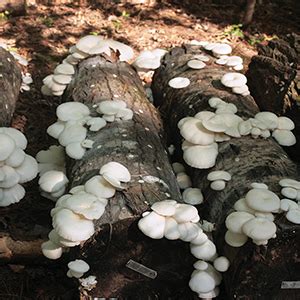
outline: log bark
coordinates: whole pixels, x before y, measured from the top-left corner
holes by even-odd
[[[0,12],[7,11],[10,13],[8,14],[17,15],[24,15],[26,12],[26,1],[24,0],[1,0],[0,5]]]
[[[137,222],[143,212],[147,210],[155,202],[164,200],[170,197],[179,201],[181,196],[164,146],[162,125],[158,112],[148,100],[141,82],[134,70],[125,62],[116,62],[112,59],[97,56],[87,59],[80,64],[73,83],[69,86],[66,100],[78,101],[90,106],[104,100],[123,99],[134,113],[133,120],[109,123],[106,127],[95,133],[89,133],[88,138],[95,141],[92,149],[88,150],[82,159],[78,161],[69,161],[67,168],[71,182],[71,187],[85,183],[90,178],[98,173],[102,165],[110,161],[117,161],[125,165],[130,171],[132,179],[127,189],[116,193],[115,197],[109,200],[103,216],[95,222],[96,232],[93,237],[78,249],[72,249],[71,257],[76,258],[81,257],[87,261],[91,267],[89,274],[96,275],[98,282],[96,288],[86,294],[82,292],[81,297],[103,297],[108,298],[113,297],[135,299],[145,298],[150,299],[158,296],[162,299],[181,297],[187,299],[194,297],[188,288],[187,282],[192,271],[192,257],[189,253],[188,244],[177,241],[171,242],[164,240],[153,240],[143,235],[137,228]],[[126,263],[131,259],[140,263],[158,272],[157,278],[152,279],[126,268]]]
[[[1,92],[0,99],[0,127],[9,126],[14,112],[19,93],[22,80],[21,75],[20,69],[12,55],[4,49],[0,47],[0,88]]]
[[[255,9],[256,1],[257,0],[247,0],[246,9],[245,7],[244,15],[242,21],[243,26],[248,26],[252,21]]]
[[[260,45],[258,49],[258,55],[252,58],[247,73],[248,83],[251,94],[262,111],[263,110],[271,111],[279,115],[284,115],[291,118],[294,122],[296,127],[294,132],[298,141],[296,145],[286,149],[289,155],[295,160],[299,161],[300,159],[298,154],[300,150],[300,111],[299,107],[300,103],[300,72],[298,67],[300,54],[300,36],[295,34],[289,34],[285,40],[274,40],[269,42],[268,45]]]
[[[224,240],[225,227],[224,220],[231,211],[235,202],[246,194],[250,187],[250,182],[263,182],[269,185],[269,189],[279,194],[280,190],[277,182],[283,177],[297,178],[296,166],[287,156],[283,150],[272,138],[255,140],[250,137],[243,137],[238,139],[232,138],[230,141],[219,143],[219,153],[216,164],[211,170],[201,170],[187,167],[187,171],[192,179],[193,187],[198,187],[203,190],[205,202],[198,207],[201,217],[217,225],[213,236],[216,243],[219,255],[226,255],[231,262],[231,268],[223,275],[226,292],[226,299],[279,299],[284,296],[280,287],[282,281],[290,281],[297,280],[300,275],[299,261],[300,249],[299,239],[300,235],[300,226],[288,222],[283,215],[278,215],[276,219],[277,229],[277,238],[270,240],[267,246],[257,246],[249,241],[241,248],[233,248],[227,245]],[[212,57],[206,68],[199,70],[189,69],[186,64],[194,54],[199,54],[200,50],[197,46],[190,47],[174,48],[163,60],[161,67],[155,72],[152,85],[155,103],[159,108],[163,118],[169,142],[175,145],[177,162],[182,157],[181,146],[182,139],[176,125],[181,118],[194,115],[198,112],[204,110],[212,110],[208,104],[208,99],[213,96],[221,97],[224,101],[235,104],[238,109],[238,115],[244,118],[252,117],[258,112],[258,108],[251,96],[244,97],[233,94],[220,83],[221,76],[228,72],[228,68],[216,65]],[[226,170],[233,176],[223,191],[217,192],[209,188],[209,183],[206,178],[208,172],[215,170]],[[192,83],[186,88],[182,89],[173,89],[168,86],[168,80],[178,76],[188,77]],[[297,299],[294,292],[289,299]]]

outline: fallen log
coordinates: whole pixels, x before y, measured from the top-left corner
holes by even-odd
[[[187,172],[190,176],[194,187],[202,188],[205,201],[198,208],[201,217],[215,224],[216,228],[213,235],[219,254],[228,257],[231,263],[230,269],[223,274],[225,288],[227,293],[226,299],[282,299],[287,295],[281,288],[282,281],[293,281],[300,277],[299,266],[300,244],[299,245],[300,226],[290,223],[282,215],[278,215],[275,222],[277,226],[277,238],[269,240],[267,246],[257,246],[249,241],[241,248],[232,248],[224,242],[225,227],[224,222],[226,217],[232,210],[234,203],[245,195],[249,189],[252,182],[262,182],[268,185],[270,190],[280,193],[278,182],[282,177],[297,178],[296,166],[287,156],[281,147],[272,138],[262,139],[245,136],[241,138],[232,138],[228,141],[219,143],[219,154],[215,166],[208,170],[203,170],[187,167]],[[221,78],[229,69],[214,63],[215,59],[210,56],[210,61],[204,69],[194,70],[187,67],[187,62],[196,54],[202,53],[198,46],[188,46],[180,48],[175,48],[163,58],[161,67],[155,72],[152,85],[155,105],[159,107],[164,123],[169,143],[175,144],[175,156],[177,161],[182,158],[181,144],[182,140],[177,124],[180,119],[187,116],[194,116],[197,112],[205,110],[212,110],[208,104],[208,99],[212,97],[220,97],[225,101],[236,105],[238,109],[238,115],[244,118],[253,117],[259,110],[251,96],[244,97],[233,93],[219,83]],[[217,192],[209,188],[209,182],[206,178],[207,173],[214,170],[224,170],[232,174],[232,180],[227,183],[225,190]],[[188,78],[191,82],[188,87],[180,89],[173,89],[168,84],[169,80],[178,76]],[[289,299],[296,299],[296,292],[292,291]]]
[[[266,110],[271,111],[279,115],[284,115],[291,118],[294,122],[296,127],[295,132],[298,141],[296,145],[285,150],[290,154],[293,159],[299,161],[300,139],[300,111],[299,107],[300,103],[300,73],[297,67],[299,65],[300,45],[299,47],[300,36],[295,34],[291,34],[284,40],[280,39],[271,41],[266,45],[260,45],[258,48],[258,55],[253,57],[248,69],[247,74],[249,88],[253,97],[261,110]]]
[[[0,88],[1,92],[0,101],[0,126],[9,126],[11,122],[12,116],[14,112],[20,89],[22,80],[20,69],[12,55],[4,49],[0,47]]]
[[[93,148],[88,150],[81,160],[67,162],[67,170],[70,181],[70,188],[84,183],[90,178],[98,173],[101,166],[110,161],[116,161],[124,165],[128,168],[132,178],[127,189],[117,192],[115,196],[110,199],[101,218],[95,222],[96,233],[87,241],[79,247],[71,250],[71,258],[81,258],[88,262],[91,268],[87,275],[91,274],[96,276],[98,282],[96,287],[90,291],[81,292],[81,297],[109,297],[136,299],[144,298],[151,299],[157,297],[162,299],[173,298],[190,299],[194,296],[188,287],[189,277],[192,271],[192,259],[187,243],[177,241],[153,240],[143,235],[137,227],[137,222],[143,212],[147,210],[153,203],[170,198],[180,201],[180,192],[164,146],[161,120],[157,111],[147,98],[141,82],[134,70],[126,62],[117,62],[112,58],[96,56],[86,59],[79,64],[75,78],[69,86],[64,100],[82,102],[90,107],[104,100],[122,99],[134,113],[132,120],[108,123],[106,127],[97,132],[89,133],[87,138],[94,141]],[[158,276],[154,279],[127,268],[126,264],[131,259],[157,272]]]

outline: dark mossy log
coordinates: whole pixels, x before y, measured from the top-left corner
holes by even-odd
[[[26,0],[1,0],[0,5],[0,12],[2,12],[6,11],[11,15],[24,15],[26,12]]]
[[[99,173],[99,169],[106,163],[112,161],[120,162],[128,168],[132,178],[126,189],[116,193],[115,197],[109,199],[104,215],[95,222],[96,232],[92,238],[86,242],[79,248],[71,250],[71,256],[75,258],[80,256],[89,263],[91,269],[88,273],[97,276],[98,284],[88,295],[94,297],[113,297],[135,299],[160,297],[161,299],[174,298],[188,299],[194,296],[188,289],[188,282],[192,269],[192,257],[189,251],[188,244],[179,241],[153,240],[143,235],[137,228],[137,222],[143,212],[147,210],[155,202],[167,199],[169,197],[180,201],[180,192],[164,146],[162,124],[159,114],[153,105],[148,101],[141,81],[133,69],[126,62],[116,62],[112,59],[97,56],[85,60],[79,64],[76,76],[69,87],[65,99],[82,102],[90,107],[104,100],[122,99],[134,113],[133,120],[108,123],[106,127],[97,132],[89,132],[88,138],[94,141],[93,148],[88,150],[82,159],[77,161],[69,161],[67,168],[72,187],[83,184],[90,178]],[[157,278],[151,279],[127,268],[126,263],[131,259],[158,272]]]
[[[284,115],[291,118],[296,125],[295,132],[298,141],[295,146],[286,149],[293,159],[299,161],[300,159],[298,154],[300,150],[300,111],[299,107],[300,103],[300,74],[298,66],[300,61],[300,35],[290,34],[285,39],[273,40],[266,45],[259,45],[258,50],[258,55],[253,57],[250,64],[246,75],[248,79],[248,83],[251,94],[261,110],[271,111],[279,115]]]
[[[20,69],[12,55],[7,51],[0,47],[0,88],[1,92],[0,99],[0,126],[8,126],[10,125],[15,108],[19,93],[22,80],[21,73]]]
[[[300,275],[300,267],[299,263],[300,249],[299,239],[300,235],[300,226],[288,222],[283,215],[278,215],[276,219],[277,229],[277,237],[270,240],[267,246],[257,246],[249,240],[242,248],[233,248],[227,245],[224,240],[225,229],[224,220],[231,211],[235,202],[244,196],[249,189],[252,182],[262,182],[268,184],[270,189],[279,195],[280,189],[278,182],[282,177],[297,178],[296,167],[283,150],[272,138],[264,139],[247,137],[233,138],[230,141],[219,143],[219,153],[215,167],[208,170],[203,170],[187,167],[187,171],[190,175],[194,186],[203,189],[205,201],[198,208],[201,216],[211,222],[215,223],[214,240],[217,245],[219,255],[226,255],[231,260],[231,267],[223,276],[227,294],[226,299],[278,299],[285,295],[281,289],[281,282],[298,280]],[[225,101],[235,104],[238,109],[238,115],[244,118],[252,117],[258,112],[258,108],[251,96],[244,97],[234,94],[220,83],[221,76],[228,72],[228,67],[220,66],[214,63],[215,58],[210,57],[210,61],[204,69],[198,70],[193,70],[187,67],[186,63],[195,55],[201,52],[197,46],[176,48],[164,57],[161,67],[155,72],[152,85],[155,102],[162,114],[169,142],[176,146],[176,160],[182,158],[181,146],[182,138],[176,124],[180,119],[187,116],[194,116],[198,111],[208,110],[212,111],[208,104],[208,98],[215,96],[220,97]],[[209,183],[206,177],[211,170],[224,170],[229,172],[232,176],[225,189],[218,192],[209,188]],[[179,76],[190,78],[191,83],[188,87],[181,89],[173,89],[168,86],[168,80]],[[297,299],[293,295],[290,299]]]

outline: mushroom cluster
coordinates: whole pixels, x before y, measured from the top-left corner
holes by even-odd
[[[111,100],[107,101],[103,101],[95,105],[96,111],[103,116],[101,117],[90,117],[90,109],[82,103],[78,102],[68,102],[61,104],[57,107],[56,113],[58,120],[47,128],[47,133],[54,138],[58,139],[60,145],[64,146],[67,155],[74,159],[81,159],[85,153],[87,148],[93,148],[93,141],[86,139],[88,129],[84,126],[88,126],[90,131],[97,131],[106,126],[107,122],[130,120],[133,118],[133,111],[125,106],[127,106],[125,102],[121,100]]]
[[[221,65],[225,65],[229,67],[234,69],[236,71],[242,70],[243,68],[243,60],[241,57],[237,56],[232,56],[222,55],[224,56],[220,56],[220,58],[215,61],[215,63]]]
[[[143,213],[141,218],[138,223],[139,229],[146,235],[154,239],[160,239],[164,237],[170,240],[175,240],[179,239],[186,242],[190,242],[190,248],[192,255],[201,260],[193,264],[196,270],[192,273],[189,285],[192,290],[198,293],[200,297],[204,298],[204,293],[217,293],[216,287],[221,283],[222,275],[217,271],[224,272],[229,268],[229,262],[227,258],[223,257],[218,257],[215,245],[202,230],[199,223],[200,218],[197,209],[191,205],[178,203],[174,200],[166,200],[154,203],[151,207],[152,211]],[[204,261],[214,261],[214,267],[208,263]]]
[[[99,103],[98,103],[96,111],[100,114],[101,114],[103,119],[108,122],[121,121],[131,120],[133,117],[133,111],[129,108],[127,106],[126,102],[125,102],[121,100],[115,100],[113,101],[109,100],[107,101],[103,101]],[[90,124],[89,122],[88,125]]]
[[[285,212],[286,212],[286,218],[291,222],[295,224],[300,224],[300,182],[296,180],[287,178],[286,178],[279,180],[279,185],[282,187],[281,192],[282,195],[287,198],[281,199],[280,205],[280,209]],[[298,201],[298,203],[296,203],[294,200]]]
[[[121,55],[119,57],[120,61],[127,61],[133,58],[133,52],[132,48],[120,42],[109,39],[104,39],[100,36],[88,35],[79,40],[76,44],[69,49],[69,54],[63,62],[56,67],[53,74],[49,75],[43,79],[43,85],[41,91],[44,95],[51,96],[61,96],[69,83],[72,81],[72,77],[75,73],[75,66],[82,60],[90,56],[102,54],[104,53],[111,56],[111,49]]]
[[[280,199],[276,194],[262,186],[259,188],[253,188],[249,190],[245,197],[238,200],[234,206],[235,211],[228,215],[226,219],[225,224],[228,230],[225,235],[225,240],[231,247],[239,247],[245,244],[250,237],[256,245],[266,245],[269,239],[276,237],[276,226],[274,222],[274,217],[273,213],[278,213],[280,209]]]
[[[86,273],[90,268],[88,264],[83,260],[80,259],[76,259],[76,260],[69,262],[68,265],[69,271],[68,269],[67,275],[69,278],[73,277],[78,278],[82,277],[84,273]]]
[[[30,181],[36,177],[38,172],[38,165],[35,159],[31,156],[25,153],[24,151],[27,145],[27,140],[23,133],[13,128],[7,127],[0,127],[0,206],[3,207],[8,206],[11,204],[19,202],[25,195],[25,190],[21,184]]]
[[[137,71],[141,71],[154,70],[160,67],[161,62],[161,58],[167,53],[167,51],[162,49],[156,49],[152,50],[146,50],[141,52],[132,64],[137,70]]]
[[[244,96],[250,95],[249,89],[246,83],[247,83],[247,77],[244,75],[240,73],[234,72],[231,72],[224,74],[221,79],[221,83],[226,87],[227,87],[231,88],[233,93],[238,94],[242,94],[240,95]]]
[[[30,73],[25,73],[25,75],[22,71],[22,83],[20,89],[21,93],[23,91],[28,91],[30,90],[30,86],[29,86],[33,81],[33,80]]]
[[[220,170],[216,170],[218,171],[213,171],[208,174],[207,177],[208,180],[211,181],[210,187],[214,190],[219,191],[224,189],[226,185],[226,181],[230,181],[231,179],[231,174],[226,171]]]
[[[185,203],[193,205],[201,204],[203,201],[203,195],[201,189],[197,188],[192,188],[192,183],[190,177],[186,174],[184,165],[178,162],[174,162],[172,165],[174,172],[175,172],[177,181],[180,188],[184,190],[182,194],[183,200]]]
[[[49,241],[42,244],[42,251],[44,255],[50,259],[58,259],[62,254],[64,249],[76,246],[90,238],[95,232],[93,221],[99,219],[103,214],[109,198],[115,195],[116,189],[120,190],[125,188],[124,183],[128,183],[132,178],[127,168],[118,162],[109,162],[101,167],[98,175],[92,177],[83,185],[77,186],[72,188],[69,193],[62,196],[58,199],[55,206],[51,211],[53,230],[48,234]]]
[[[220,57],[225,55],[229,55],[232,51],[232,47],[230,45],[223,43],[208,43],[202,46],[206,50],[211,51],[214,56],[219,58]]]
[[[37,153],[36,158],[38,165],[40,179],[39,180],[39,184],[41,192],[41,195],[53,201],[55,201],[64,194],[68,183],[68,178],[66,177],[65,162],[65,155],[64,148],[61,146],[51,145],[48,150],[42,150]]]
[[[237,115],[237,108],[233,103],[228,103],[217,97],[213,97],[208,100],[210,107],[214,108],[216,112],[206,111],[202,111],[198,113],[193,117],[185,117],[178,122],[178,126],[181,135],[184,139],[182,144],[183,156],[186,163],[192,167],[202,169],[206,169],[214,166],[218,153],[218,142],[228,141],[232,136],[237,138],[250,134],[254,138],[260,137],[267,138],[271,136],[281,145],[286,146],[290,146],[296,144],[296,139],[294,135],[291,131],[295,127],[293,121],[286,117],[277,117],[274,113],[268,112],[258,112],[255,117],[244,120]]]
[[[80,284],[84,290],[90,291],[94,288],[96,287],[97,283],[96,276],[91,275],[85,278],[80,278],[79,280]]]

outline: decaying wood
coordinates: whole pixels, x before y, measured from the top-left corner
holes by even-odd
[[[300,36],[295,34],[291,34],[284,40],[272,40],[266,45],[260,45],[258,49],[258,55],[252,58],[251,62],[248,69],[247,74],[249,88],[253,97],[261,110],[271,111],[279,115],[284,115],[291,118],[294,122],[296,126],[294,133],[298,141],[296,145],[286,149],[293,159],[299,161],[300,141],[300,111],[299,107],[300,103],[300,72],[298,67],[300,51]]]
[[[142,212],[146,211],[155,202],[167,199],[169,197],[180,201],[180,193],[164,146],[162,126],[158,112],[148,100],[141,82],[134,70],[125,62],[115,62],[110,59],[102,57],[93,57],[85,60],[80,64],[74,80],[68,89],[68,95],[65,100],[72,100],[82,102],[92,108],[93,104],[106,100],[120,99],[125,101],[127,105],[134,113],[133,120],[109,123],[106,127],[97,132],[88,134],[88,138],[94,141],[93,148],[87,151],[83,158],[77,161],[69,161],[67,168],[72,187],[83,184],[90,178],[98,173],[101,166],[110,161],[120,162],[128,168],[133,179],[125,190],[117,192],[115,197],[109,200],[103,216],[95,222],[96,234],[79,248],[71,250],[71,258],[81,257],[89,263],[91,269],[87,275],[91,274],[96,276],[98,281],[96,288],[89,292],[83,293],[81,297],[113,297],[133,299],[150,299],[158,297],[162,299],[181,297],[187,300],[193,296],[187,285],[192,269],[192,258],[189,252],[188,244],[177,241],[171,242],[164,240],[153,240],[143,235],[137,228],[137,221],[140,217]],[[157,271],[158,275],[156,279],[152,279],[126,268],[126,263],[131,259]]]
[[[244,15],[242,20],[242,24],[245,26],[249,25],[252,21],[255,9],[256,1],[257,0],[247,0],[246,9],[245,7]]]
[[[9,12],[9,14],[17,15],[21,15],[25,14],[26,10],[26,0],[1,0],[0,5],[0,12],[7,11]]]
[[[1,90],[0,97],[0,126],[9,126],[15,109],[16,103],[19,93],[22,79],[21,76],[21,71],[12,55],[4,49],[0,47],[0,92]]]
[[[288,222],[282,214],[276,216],[277,232],[277,237],[270,240],[267,246],[257,246],[250,241],[240,248],[233,248],[227,245],[224,240],[225,229],[224,220],[231,211],[235,202],[244,196],[249,189],[252,182],[262,182],[268,184],[270,189],[280,195],[279,180],[284,177],[297,178],[296,167],[283,150],[272,138],[265,139],[248,137],[232,138],[230,141],[219,143],[219,153],[216,164],[211,170],[201,170],[187,167],[187,171],[190,175],[194,186],[203,189],[205,202],[197,208],[203,218],[216,224],[214,239],[217,245],[219,255],[226,255],[231,260],[231,267],[223,276],[227,294],[225,299],[277,299],[282,298],[281,281],[295,281],[300,275],[299,257],[300,253],[300,226]],[[208,99],[213,96],[217,96],[228,102],[235,104],[238,109],[238,115],[244,118],[252,117],[258,112],[258,108],[251,96],[244,97],[234,94],[228,89],[224,88],[220,82],[221,76],[228,72],[228,68],[215,64],[212,57],[205,68],[200,70],[189,69],[186,64],[192,57],[200,52],[197,46],[186,48],[174,48],[164,59],[160,68],[155,72],[152,86],[155,102],[162,114],[169,141],[176,146],[176,160],[182,159],[181,144],[182,139],[176,124],[181,118],[194,115],[198,112],[204,110],[212,110],[208,104]],[[232,176],[225,189],[218,192],[209,188],[209,183],[206,177],[208,172],[213,170],[224,170],[229,172]],[[187,87],[182,89],[173,89],[168,86],[168,80],[178,76],[188,77],[192,83]],[[297,299],[293,295],[288,299]]]

